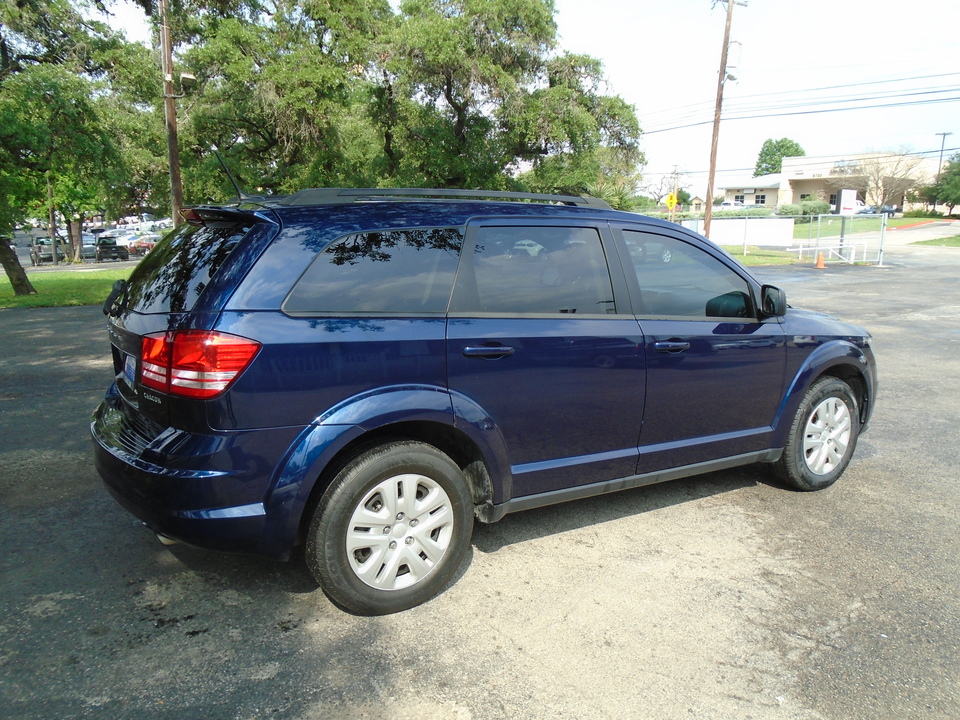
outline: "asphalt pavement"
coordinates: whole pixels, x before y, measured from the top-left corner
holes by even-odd
[[[960,717],[960,453],[957,442],[960,412],[960,250],[909,246],[927,229],[889,245],[884,266],[754,268],[757,277],[785,288],[790,304],[832,313],[874,332],[881,390],[873,421],[844,477],[831,489],[809,494],[786,491],[753,466],[509,516],[496,525],[476,527],[469,566],[443,596],[410,611],[377,619],[350,616],[331,606],[298,559],[285,564],[176,546],[164,547],[106,494],[92,466],[87,425],[112,375],[103,316],[97,307],[0,311],[0,710],[0,717],[32,719],[113,718],[473,720],[626,718],[666,720],[695,718],[935,720]]]

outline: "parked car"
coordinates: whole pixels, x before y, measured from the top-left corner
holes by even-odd
[[[51,250],[51,240],[48,238],[38,238],[31,247],[30,251],[31,265],[36,266],[53,262],[53,254]],[[69,252],[69,245],[60,239],[57,243],[56,253],[58,262],[63,262],[68,258]]]
[[[739,201],[724,201],[719,204],[714,206],[718,209],[740,209],[745,207],[744,203]]]
[[[119,234],[114,235],[117,245],[127,247],[141,235],[141,233],[134,231],[124,231]],[[118,227],[118,233],[120,230]]]
[[[758,462],[793,489],[816,490],[833,484],[846,469],[875,404],[877,379],[869,332],[830,317],[789,307],[782,289],[764,284],[708,240],[672,223],[618,211],[594,199],[464,191],[311,189],[286,197],[186,210],[188,223],[162,240],[105,302],[115,377],[91,423],[96,467],[115,499],[163,537],[215,549],[245,551],[285,560],[302,543],[308,568],[336,605],[356,614],[384,614],[409,608],[435,596],[457,575],[468,553],[474,520],[493,523],[511,512]]]
[[[153,249],[161,237],[154,233],[146,233],[144,234],[139,234],[129,240],[128,247],[130,253],[135,256],[143,256]]]
[[[882,205],[879,213],[876,206],[865,206],[861,209],[858,210],[857,214],[883,214],[889,217],[893,217],[898,210],[895,206]]]
[[[85,261],[88,260],[96,260],[96,235],[85,232],[81,234],[81,259]]]
[[[115,237],[101,234],[97,239],[95,245],[95,258],[96,262],[101,262],[105,260],[117,260],[124,261],[129,260],[130,254],[129,249],[124,246],[118,245]]]

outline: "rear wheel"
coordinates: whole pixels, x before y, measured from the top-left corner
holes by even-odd
[[[329,597],[344,609],[363,615],[379,615],[397,612],[425,602],[443,590],[461,566],[469,549],[473,519],[472,495],[459,467],[445,454],[425,443],[404,441],[384,444],[358,456],[338,474],[317,505],[307,536],[306,557],[308,567]]]
[[[848,384],[838,378],[823,377],[808,390],[794,418],[783,454],[774,466],[778,476],[792,487],[806,491],[821,489],[833,484],[845,470],[851,459],[857,443],[859,432],[859,411],[855,395]]]

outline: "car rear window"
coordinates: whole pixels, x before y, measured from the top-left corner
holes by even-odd
[[[128,309],[142,313],[187,312],[193,308],[203,291],[249,228],[241,225],[202,227],[186,225],[159,243],[140,263],[131,276],[128,284],[126,305]]]

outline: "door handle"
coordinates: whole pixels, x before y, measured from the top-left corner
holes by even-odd
[[[654,343],[654,349],[656,352],[667,353],[679,353],[690,349],[690,342],[684,341],[659,341]]]
[[[499,358],[511,356],[515,351],[513,347],[502,345],[494,345],[490,346],[487,345],[483,346],[465,346],[462,351],[463,356],[470,358]]]

